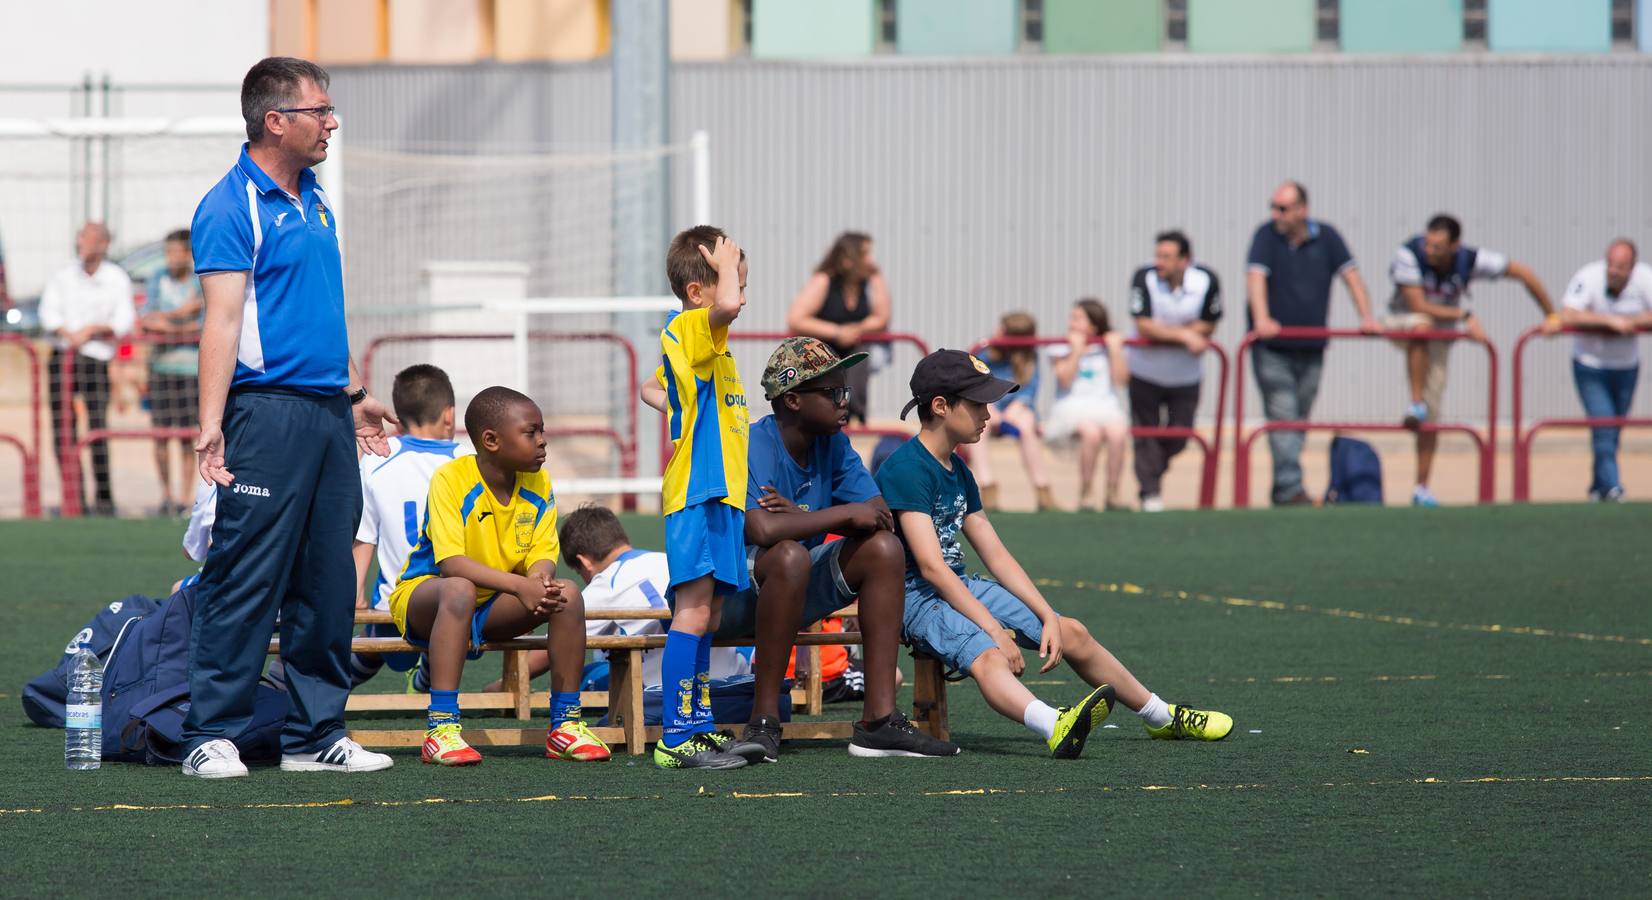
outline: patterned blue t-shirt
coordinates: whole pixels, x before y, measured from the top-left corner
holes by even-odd
[[[875,481],[891,511],[920,511],[929,516],[938,537],[944,561],[961,578],[965,573],[962,528],[965,516],[982,508],[979,492],[972,474],[960,456],[955,453],[950,456],[950,469],[941,465],[916,437],[897,449],[878,469]],[[908,545],[906,551],[906,581],[910,584],[923,579]]]

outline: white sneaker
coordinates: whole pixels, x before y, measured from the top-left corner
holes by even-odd
[[[390,756],[365,750],[362,746],[347,737],[341,737],[329,747],[317,753],[309,754],[284,754],[279,768],[284,771],[328,771],[352,773],[377,771],[390,768],[394,762]]]
[[[198,746],[186,759],[182,766],[183,775],[211,779],[241,777],[248,776],[248,769],[240,760],[238,750],[232,742],[226,739],[215,739]]]
[[[1151,513],[1164,511],[1165,507],[1164,503],[1161,497],[1157,495],[1150,495],[1141,499],[1141,511]]]

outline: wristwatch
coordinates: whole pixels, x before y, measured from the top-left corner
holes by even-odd
[[[352,406],[361,403],[369,394],[365,384],[354,391],[347,392],[347,396]]]

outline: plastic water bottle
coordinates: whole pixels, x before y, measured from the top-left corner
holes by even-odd
[[[87,642],[81,642],[73,660],[69,681],[69,692],[66,708],[65,754],[66,768],[70,770],[88,770],[100,768],[102,743],[101,728],[101,694],[103,667]]]

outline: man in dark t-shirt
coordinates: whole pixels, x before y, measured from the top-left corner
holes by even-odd
[[[1306,189],[1294,181],[1283,183],[1271,198],[1271,221],[1257,227],[1247,259],[1248,313],[1251,327],[1261,339],[1253,348],[1253,363],[1268,421],[1299,421],[1308,419],[1319,386],[1325,340],[1275,339],[1282,327],[1326,327],[1332,281],[1339,276],[1344,281],[1358,311],[1361,331],[1376,333],[1382,328],[1372,315],[1366,290],[1353,258],[1339,233],[1329,224],[1309,218]],[[1272,500],[1275,505],[1308,503],[1299,461],[1304,436],[1302,432],[1275,431],[1268,434],[1273,464]]]

